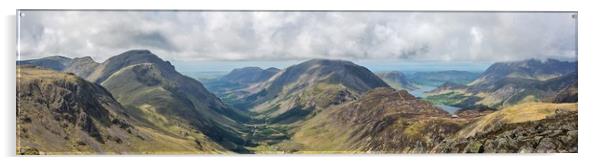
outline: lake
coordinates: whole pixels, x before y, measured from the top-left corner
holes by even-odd
[[[435,86],[419,86],[419,89],[409,91],[409,93],[417,97],[422,98],[424,97],[426,92],[430,91],[436,88]],[[440,104],[435,104],[435,106],[436,106],[451,114],[453,114],[461,108],[453,106],[446,105]]]

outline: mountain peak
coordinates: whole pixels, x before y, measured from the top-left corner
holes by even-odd
[[[352,62],[344,60],[331,59],[327,59],[315,58],[317,59],[312,59],[302,63],[300,64],[304,64],[321,65],[354,65]]]
[[[83,57],[77,57],[72,59],[72,63],[75,62],[92,62],[96,63],[95,62],[90,56],[85,56]]]
[[[144,59],[142,58],[149,59],[159,59],[160,61],[160,58],[148,50],[130,50],[115,56],[110,58],[110,59],[114,58],[119,59],[133,59],[131,60],[138,59]]]
[[[267,71],[274,72],[278,72],[281,70],[279,69],[274,67],[269,67],[271,68],[264,69]]]
[[[279,84],[287,84],[291,83],[299,85],[307,84],[311,84],[319,82],[324,82],[336,84],[342,84],[355,90],[362,91],[362,92],[377,87],[388,87],[388,85],[369,70],[363,66],[357,65],[349,61],[342,60],[322,59],[312,59],[290,67],[285,69],[276,81],[283,81],[274,83]]]
[[[92,74],[92,77],[89,77],[90,80],[98,83],[104,81],[111,74],[120,69],[128,66],[140,64],[145,63],[149,63],[156,64],[162,71],[174,73],[175,69],[173,65],[167,61],[164,61],[159,57],[148,50],[130,50],[125,52],[118,55],[112,57],[103,62],[100,67],[101,67],[97,72]]]
[[[145,49],[131,49],[133,50],[129,50],[123,53],[124,54],[151,54],[153,53],[149,50]]]

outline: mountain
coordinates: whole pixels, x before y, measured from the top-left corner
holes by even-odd
[[[66,72],[73,73],[80,76],[86,77],[92,73],[98,67],[99,63],[95,62],[91,57],[81,57],[79,58],[74,58],[69,61],[68,65],[66,65],[62,70],[58,70],[61,71]]]
[[[259,114],[258,116],[265,118],[270,122],[291,123],[299,121],[314,111],[355,99],[364,92],[379,87],[388,87],[388,85],[365,67],[360,66],[348,61],[319,59],[313,59],[289,67],[279,72],[267,81],[247,89],[251,93],[243,99],[252,107],[251,112]]]
[[[54,68],[60,71],[73,73],[89,81],[101,85],[109,91],[115,98],[120,103],[131,113],[133,118],[142,121],[171,134],[181,134],[205,136],[231,150],[245,152],[241,145],[245,143],[242,135],[245,128],[237,121],[245,121],[248,117],[224,104],[220,99],[211,93],[198,81],[178,73],[168,61],[164,61],[148,50],[131,50],[112,57],[101,63],[97,63],[88,57],[66,60],[63,68]],[[47,60],[43,58],[39,60]]]
[[[48,56],[50,57],[46,57],[38,59],[25,60],[21,61],[17,61],[17,65],[30,65],[37,66],[50,69],[61,71],[65,68],[70,64],[72,59],[67,57],[59,56]]]
[[[408,76],[408,79],[414,84],[422,85],[427,86],[438,86],[447,82],[457,84],[467,84],[479,77],[479,73],[465,71],[449,70],[447,71],[422,72],[416,72]]]
[[[238,151],[243,150],[240,145],[245,143],[241,136],[241,129],[245,129],[234,119],[243,119],[244,117],[224,104],[220,99],[211,93],[198,81],[178,73],[170,63],[161,59],[154,54],[147,50],[131,50],[110,58],[100,64],[94,72],[87,77],[88,80],[97,82],[109,90],[118,101],[136,113],[136,117],[154,124],[158,127],[168,131],[174,132],[180,129],[188,129],[197,130],[229,149]]]
[[[496,63],[491,66],[474,81],[463,87],[450,88],[447,86],[442,86],[430,92],[426,98],[434,102],[463,107],[468,107],[478,105],[483,105],[496,108],[509,106],[524,102],[551,102],[558,95],[560,91],[574,84],[576,89],[577,77],[577,62],[564,62],[550,59],[545,61],[533,60],[528,60],[516,62]]]
[[[85,80],[72,74],[58,72],[41,67],[21,66],[16,68],[18,73],[17,96],[17,154],[76,154],[109,153],[119,154],[128,153],[160,153],[169,152],[192,153],[226,152],[226,150],[205,136],[181,136],[164,133],[160,130],[149,127],[131,117],[127,109],[117,102],[114,98],[105,88]]]
[[[510,62],[500,62],[492,64],[488,69],[479,76],[480,77],[469,84],[469,85],[474,86],[484,85],[488,84],[493,83],[502,79],[511,78],[523,79],[536,80],[543,81],[555,78],[572,73],[577,71],[577,62],[561,61],[553,59],[542,60],[530,59],[529,60]]]
[[[388,72],[383,72],[377,73],[377,76],[387,83],[391,87],[399,90],[403,89],[408,90],[414,90],[418,88],[414,86],[414,85],[407,80],[406,76],[402,72],[396,71],[392,71]]]
[[[466,121],[452,119],[448,113],[434,106],[428,102],[418,99],[404,90],[397,91],[390,88],[379,88],[369,91],[356,100],[348,102],[338,106],[333,106],[306,122],[292,137],[291,141],[303,147],[300,151],[347,153],[364,153],[368,152],[393,153],[422,153],[427,152],[446,137],[453,134],[463,126]]]
[[[245,89],[249,87],[257,84],[262,83],[268,80],[274,75],[281,70],[273,67],[265,69],[262,69],[258,67],[245,67],[232,70],[232,71],[227,74],[219,78],[205,81],[204,83],[209,91],[213,92],[221,98],[223,98],[225,102],[230,104],[241,109],[245,109],[245,105],[239,105],[239,102],[236,102],[243,96],[249,93]]]
[[[241,68],[232,70],[231,72],[224,76],[220,78],[223,81],[240,84],[252,84],[262,82],[267,80],[281,70],[273,67],[265,69],[265,70],[258,67],[244,67],[246,68]]]
[[[89,57],[74,58],[52,57],[17,62],[17,154],[140,153],[221,153],[225,152],[250,153],[296,152],[305,153],[404,153],[529,152],[577,152],[577,69],[552,71],[538,68],[554,69],[553,65],[570,65],[556,60],[497,63],[471,83],[456,83],[452,81],[439,81],[440,85],[425,98],[417,98],[406,91],[393,89],[383,79],[407,82],[402,74],[376,75],[366,68],[348,61],[317,59],[309,60],[280,70],[251,67],[238,69],[219,79],[225,87],[213,83],[211,90],[222,89],[225,102],[209,91],[203,84],[176,71],[173,65],[147,50],[132,50],[112,57],[99,64]],[[452,115],[438,107],[436,102],[464,107]]]

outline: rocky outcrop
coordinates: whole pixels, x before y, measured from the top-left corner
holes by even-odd
[[[490,130],[465,139],[459,139],[449,140],[442,143],[432,152],[457,153],[567,153],[565,152],[576,153],[578,150],[577,144],[578,134],[578,124],[577,120],[578,112],[574,111],[562,111],[558,110],[555,115],[546,118],[542,120],[521,123],[496,125]]]

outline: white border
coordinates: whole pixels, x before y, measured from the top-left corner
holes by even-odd
[[[3,78],[0,82],[2,113],[1,142],[1,155],[3,164],[137,164],[241,164],[320,164],[447,164],[451,163],[474,164],[506,164],[510,163],[525,164],[572,164],[593,163],[600,160],[600,142],[601,134],[600,123],[602,115],[602,108],[599,103],[602,98],[600,88],[601,55],[600,26],[600,11],[594,1],[584,2],[537,0],[501,0],[492,2],[480,0],[444,0],[394,1],[372,0],[367,1],[345,0],[330,1],[326,0],[300,0],[291,2],[282,0],[227,0],[214,2],[173,0],[153,1],[99,0],[89,1],[49,0],[43,1],[22,0],[10,2],[3,1],[1,6],[2,26],[0,45],[3,51],[1,68]],[[281,10],[428,10],[525,11],[579,11],[579,17],[579,96],[579,107],[580,111],[579,124],[579,154],[542,154],[524,155],[512,154],[480,155],[344,155],[253,155],[231,156],[227,155],[191,156],[113,156],[21,157],[15,156],[15,98],[16,22],[15,18],[16,9],[216,9]]]

